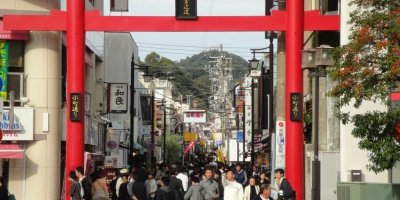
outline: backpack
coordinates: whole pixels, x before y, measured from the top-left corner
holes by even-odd
[[[133,197],[133,188],[132,190],[133,185],[133,181],[132,181],[128,183],[127,186],[127,190],[130,197]]]

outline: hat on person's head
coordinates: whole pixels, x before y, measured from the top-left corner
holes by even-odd
[[[126,168],[120,170],[120,174],[125,174],[129,173],[128,169],[124,169]]]

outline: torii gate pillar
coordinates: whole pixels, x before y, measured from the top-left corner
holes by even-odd
[[[80,120],[74,121],[71,120],[71,94],[80,94],[81,99],[81,103],[84,96],[85,83],[84,76],[85,72],[84,61],[85,33],[85,0],[68,0],[67,5],[67,81],[67,112],[66,151],[66,180],[68,180],[68,172],[75,169],[79,166],[83,166],[84,150],[84,125],[83,112],[80,112]],[[80,103],[80,111],[84,110],[84,104]]]
[[[303,199],[303,187],[304,183],[303,178],[304,174],[303,159],[303,125],[302,121],[291,121],[290,116],[290,93],[301,93],[300,97],[303,97],[303,79],[301,65],[303,40],[304,26],[304,0],[286,0],[287,18],[286,43],[286,85],[285,100],[286,136],[286,171],[285,169],[286,175],[292,186],[296,191],[296,199]]]

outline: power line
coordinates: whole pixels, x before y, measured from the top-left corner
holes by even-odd
[[[138,44],[152,45],[163,46],[180,47],[186,47],[195,48],[204,49],[204,47],[191,45],[181,45],[165,44],[155,43],[139,42],[135,42]],[[234,46],[232,46],[228,47],[224,46],[225,49],[246,49],[250,51],[250,49],[253,47]]]
[[[158,47],[143,46],[139,46],[140,48],[149,49],[155,49],[168,50],[185,51],[189,51],[196,52],[203,51],[203,52],[206,50],[199,50],[191,49],[175,48]],[[238,52],[243,53],[249,53],[250,55],[251,51],[240,51],[234,50],[236,51],[228,51],[231,53],[236,53],[234,52],[240,53]]]

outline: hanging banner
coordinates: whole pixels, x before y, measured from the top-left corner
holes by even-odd
[[[5,40],[0,40],[0,95],[5,101],[7,98],[7,85],[8,79],[7,81],[8,73],[8,57],[9,45],[7,41]]]
[[[120,137],[120,133],[114,133],[112,130],[112,128],[108,128],[107,132],[106,141],[106,152],[112,152],[117,153],[119,149]]]
[[[127,113],[128,107],[128,84],[124,83],[109,83],[108,88],[109,93],[108,96],[109,99],[108,104],[108,111],[111,113]]]
[[[285,125],[285,121],[277,121],[276,124],[276,156],[275,169],[279,169],[277,168],[284,169],[285,167],[285,136],[286,132]]]
[[[142,117],[142,124],[145,125],[151,125],[151,112],[152,106],[151,108],[152,103],[151,100],[151,96],[147,94],[141,95],[140,96],[141,109]]]

